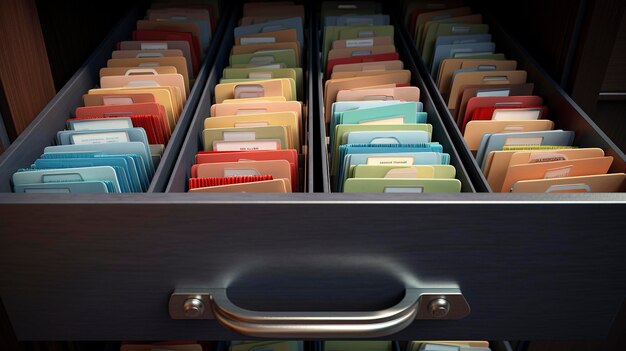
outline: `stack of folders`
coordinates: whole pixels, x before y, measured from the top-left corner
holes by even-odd
[[[612,156],[605,156],[604,151],[596,148],[578,148],[573,145],[575,135],[573,131],[558,129],[550,119],[550,113],[541,96],[533,95],[533,83],[527,81],[527,71],[517,69],[517,62],[506,58],[504,54],[498,52],[489,32],[489,26],[483,23],[483,17],[457,1],[436,0],[436,7],[429,1],[409,1],[404,3],[407,25],[415,41],[416,47],[433,78],[469,148],[474,154],[493,191],[500,192],[607,192],[620,191],[626,183],[626,173],[607,174],[613,161]]]
[[[231,341],[230,344],[229,351],[304,351],[304,341]]]
[[[45,147],[43,154],[27,169],[20,169],[12,178],[15,192],[96,193],[116,193],[145,192],[148,188],[161,156],[181,113],[203,55],[209,44],[217,10],[216,2],[207,1],[204,6],[185,8],[184,4],[154,3],[145,19],[137,21],[137,28],[132,35],[134,40],[120,42],[105,67],[100,70],[100,87],[88,91],[83,97],[84,106],[76,109],[75,116],[67,121],[66,130],[57,132],[56,146]]]
[[[392,351],[392,341],[325,341],[324,344],[323,351]]]
[[[488,341],[411,341],[407,346],[406,351],[491,351],[490,346]]]
[[[211,343],[207,342],[187,341],[173,341],[151,342],[129,342],[122,342],[120,349],[120,351],[211,351]]]
[[[326,79],[324,87],[324,114],[330,141],[331,176],[335,192],[413,193],[430,192],[459,192],[461,188],[460,180],[455,179],[456,169],[450,165],[450,155],[445,152],[440,144],[432,140],[432,125],[427,123],[428,117],[420,100],[420,89],[411,85],[411,72],[405,69],[394,44],[394,27],[389,24],[389,16],[380,14],[380,4],[367,1],[352,2],[326,2],[322,4],[321,18],[323,31],[323,52],[322,60]]]
[[[244,3],[241,25],[234,29],[235,42],[232,48],[228,67],[224,69],[221,81],[215,88],[215,104],[211,106],[210,117],[205,119],[201,138],[204,148],[196,156],[188,186],[190,192],[295,192],[299,190],[299,176],[298,155],[302,152],[303,130],[303,110],[301,101],[303,94],[303,72],[302,68],[304,35],[303,26],[305,7],[288,2],[264,3]]]

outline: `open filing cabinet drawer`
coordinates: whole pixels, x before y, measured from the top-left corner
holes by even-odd
[[[626,260],[623,216],[626,200],[623,194],[576,195],[432,194],[357,195],[318,193],[280,195],[171,193],[109,196],[7,194],[0,194],[0,293],[18,338],[25,340],[85,340],[248,339],[206,315],[214,313],[243,316],[257,323],[287,319],[319,325],[319,320],[352,322],[353,338],[418,339],[604,339],[626,294]],[[432,301],[442,297],[450,302],[448,315],[438,318],[429,313]],[[322,338],[306,327],[296,330],[283,330],[285,338]],[[182,154],[173,172],[173,179],[187,170]],[[338,326],[323,338],[347,338]],[[317,178],[325,175],[321,168],[306,170]],[[312,135],[322,153],[322,134]],[[199,295],[202,305],[188,300]],[[380,321],[379,325],[368,325],[368,319]],[[252,325],[252,332],[259,335],[258,325]],[[194,307],[202,313],[193,318]]]

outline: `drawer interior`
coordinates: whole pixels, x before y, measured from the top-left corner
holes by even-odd
[[[30,167],[34,160],[42,154],[45,147],[55,145],[55,139],[57,131],[65,129],[66,120],[74,115],[75,108],[83,105],[82,96],[89,90],[99,85],[99,69],[106,66],[106,63],[115,49],[118,42],[129,39],[138,19],[142,18],[146,12],[145,5],[136,5],[114,26],[111,32],[67,83],[48,104],[28,127],[0,157],[0,192],[7,193],[12,191],[10,179],[17,169]],[[219,39],[223,34],[228,21],[227,8],[221,19],[216,30],[215,37],[206,53],[194,85],[190,92],[186,103],[150,184],[148,192],[162,192],[166,185],[190,123],[201,95],[218,48]]]
[[[527,71],[528,76],[527,81],[534,83],[534,94],[544,98],[544,104],[549,108],[549,119],[555,122],[555,129],[571,130],[575,132],[575,139],[573,145],[581,147],[598,147],[603,149],[606,155],[615,157],[608,173],[621,173],[626,172],[626,154],[616,146],[598,126],[575,103],[539,65],[519,43],[516,39],[509,35],[496,19],[485,16],[485,21],[489,26],[497,51],[505,54],[507,58],[517,60],[518,69]],[[432,95],[433,100],[459,153],[465,162],[465,166],[477,190],[488,192],[492,191],[485,177],[463,137],[435,83],[420,55],[411,40],[406,27],[402,23],[401,32],[403,37],[408,46],[420,74]],[[626,192],[626,188],[620,190]],[[396,10],[394,14],[400,13]]]
[[[454,166],[456,170],[456,178],[460,180],[462,185],[461,192],[475,192],[476,189],[470,178],[459,153],[457,151],[437,109],[430,92],[425,83],[420,73],[416,64],[412,58],[409,48],[400,33],[401,28],[397,22],[393,20],[392,24],[396,27],[394,42],[398,51],[400,58],[404,63],[405,69],[411,71],[411,85],[416,86],[420,89],[420,101],[423,103],[424,111],[428,113],[428,122],[433,126],[432,139],[439,142],[443,146],[444,152],[449,153],[451,159],[450,164]],[[323,108],[323,69],[321,66],[321,55],[317,55],[316,59],[316,63],[318,67],[317,96],[317,106],[319,106],[316,117],[317,127],[319,131],[317,145],[322,148],[319,151],[321,159],[321,172],[317,173],[323,178],[323,192],[330,192],[329,158],[327,140],[329,126],[324,121]],[[320,52],[320,44],[319,40],[312,44],[317,45],[317,52]],[[321,28],[318,27],[319,36],[321,39]],[[315,23],[320,23],[320,19],[316,18]],[[315,16],[319,16],[318,11]],[[390,13],[387,9],[386,13]]]
[[[194,159],[197,152],[202,149],[201,135],[204,128],[204,119],[210,116],[210,109],[214,101],[214,90],[222,75],[223,68],[227,67],[231,48],[234,41],[234,30],[242,12],[241,6],[237,5],[231,16],[229,23],[224,33],[221,46],[217,53],[215,63],[211,70],[203,92],[195,112],[178,158],[165,192],[184,192],[188,190],[187,180],[191,177],[191,167],[194,163]],[[313,116],[313,104],[313,91],[310,87],[313,83],[311,72],[311,57],[314,51],[309,50],[312,38],[311,34],[312,20],[310,16],[306,20],[308,25],[307,32],[306,58],[303,62],[303,66],[305,82],[303,119],[302,123],[305,143],[299,158],[301,191],[313,192],[313,183],[315,178],[314,169],[312,135],[309,119]]]

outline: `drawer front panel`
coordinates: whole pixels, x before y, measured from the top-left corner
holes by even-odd
[[[316,202],[285,201],[245,203],[251,197],[196,197],[193,203],[181,203],[182,196],[157,196],[151,204],[98,203],[66,204],[29,203],[0,206],[3,215],[0,260],[3,268],[0,293],[19,339],[200,339],[240,337],[211,320],[172,320],[168,315],[168,298],[175,288],[227,288],[231,300],[247,309],[266,311],[362,311],[383,309],[400,301],[405,288],[459,286],[471,309],[469,317],[453,321],[417,321],[394,337],[401,339],[441,339],[452,336],[461,339],[572,339],[605,337],[626,293],[623,223],[616,221],[626,208],[625,203],[520,203],[501,202],[465,203],[445,202],[441,196],[435,202],[331,202],[345,197],[323,196]],[[35,214],[39,220],[29,220]]]

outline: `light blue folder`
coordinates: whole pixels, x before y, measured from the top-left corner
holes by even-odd
[[[49,146],[44,149],[44,153],[70,153],[93,152],[102,152],[108,155],[138,155],[141,159],[140,167],[144,169],[150,180],[154,174],[154,168],[149,149],[146,149],[145,144],[141,142],[123,142],[121,143],[91,144],[69,145]]]
[[[345,164],[340,179],[336,179],[336,183],[339,187],[340,191],[343,189],[343,185],[346,179],[348,179],[351,166],[362,165],[367,164],[369,159],[373,157],[380,158],[388,158],[390,163],[393,164],[398,158],[409,157],[412,159],[411,165],[448,165],[450,162],[450,155],[446,153],[436,152],[398,152],[400,153],[360,154],[350,154],[345,156],[344,162]]]
[[[142,185],[136,165],[133,159],[124,155],[118,155],[114,156],[108,155],[103,155],[89,158],[71,158],[57,159],[49,158],[47,159],[41,158],[35,161],[34,165],[35,169],[50,169],[73,168],[104,166],[110,166],[114,168],[118,176],[118,180],[122,192],[139,192],[147,190]]]
[[[59,169],[37,170],[22,170],[14,173],[12,178],[13,184],[18,190],[20,186],[36,184],[50,183],[71,182],[107,181],[112,184],[114,192],[120,193],[121,191],[116,173],[113,167],[106,166],[100,167],[75,168]]]
[[[14,192],[19,193],[98,193],[108,193],[113,192],[113,185],[111,182],[103,181],[90,181],[86,182],[61,182],[47,183],[29,184],[19,185],[14,187]]]
[[[431,133],[424,131],[414,130],[416,131],[371,131],[351,132],[347,133],[347,139],[345,144],[418,144],[431,142]]]
[[[349,167],[346,167],[346,155],[359,154],[393,153],[412,152],[437,152],[442,153],[444,148],[438,143],[421,143],[419,144],[345,144],[340,146],[338,155],[337,155],[339,163],[335,179],[339,179],[343,175],[349,172]],[[336,190],[341,192],[342,183],[344,182],[336,182]]]
[[[451,44],[447,44],[436,46],[433,56],[431,72],[431,76],[436,76],[439,70],[439,66],[442,60],[455,57],[455,54],[460,53],[466,54],[473,53],[492,54],[495,50],[495,43],[491,42],[481,42],[477,43]]]

